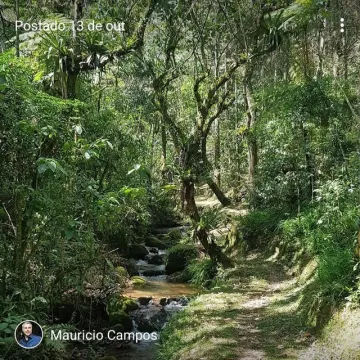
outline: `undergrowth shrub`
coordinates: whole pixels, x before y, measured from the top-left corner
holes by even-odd
[[[183,345],[182,335],[184,331],[184,328],[187,324],[187,319],[189,315],[186,311],[182,311],[175,314],[165,326],[161,333],[157,355],[157,360],[173,360],[178,352],[180,351]]]
[[[217,265],[214,261],[209,258],[202,259],[196,259],[190,262],[187,268],[188,273],[191,277],[191,283],[198,286],[206,288],[210,288],[212,285],[215,278],[217,274]]]
[[[167,256],[166,265],[166,273],[169,274],[175,273],[175,272],[184,270],[187,265],[194,259],[196,258],[198,253],[196,247],[191,244],[178,244],[169,249]]]
[[[358,261],[355,257],[355,249],[356,237],[359,230],[358,220],[359,216],[359,206],[357,202],[358,196],[352,186],[343,181],[338,180],[327,182],[316,190],[317,196],[315,200],[308,209],[301,214],[293,218],[285,220],[280,223],[278,234],[285,248],[284,257],[289,260],[296,250],[303,249],[308,256],[316,259],[318,265],[313,281],[304,292],[302,300],[302,306],[307,315],[314,320],[317,326],[322,326],[326,322],[323,318],[325,313],[330,314],[329,310],[339,305],[344,298],[356,289],[355,282],[358,271],[356,265]]]
[[[166,227],[170,226],[175,225],[174,220],[177,216],[175,209],[176,207],[176,186],[169,184],[171,185],[166,185],[160,188],[153,188],[151,195],[152,195],[151,200],[149,204],[149,210],[151,217],[151,224],[154,228],[161,227]]]
[[[278,226],[280,220],[284,215],[279,212],[270,209],[268,210],[260,210],[254,211],[245,216],[238,218],[238,231],[241,232],[243,241],[246,243],[249,250],[259,247],[263,247],[268,243],[275,232]]]

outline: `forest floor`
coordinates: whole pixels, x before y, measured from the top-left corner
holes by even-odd
[[[172,342],[171,346],[176,353],[175,358],[183,360],[231,360],[240,359],[244,360],[265,359],[297,359],[301,351],[307,348],[314,339],[309,328],[305,324],[299,312],[299,298],[301,294],[302,287],[295,278],[285,272],[283,268],[272,259],[266,259],[262,254],[252,253],[238,263],[236,267],[231,270],[223,284],[205,294],[201,295],[183,312],[174,325],[177,333],[168,340]]]

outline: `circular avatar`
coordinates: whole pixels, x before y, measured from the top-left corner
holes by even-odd
[[[18,325],[15,330],[15,339],[19,346],[26,349],[33,349],[39,346],[43,338],[43,331],[40,325],[36,322],[32,320],[25,320]]]

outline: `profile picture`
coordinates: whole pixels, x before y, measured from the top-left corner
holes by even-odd
[[[32,320],[25,320],[18,325],[15,330],[15,339],[19,346],[27,349],[31,349],[35,348],[39,346],[43,338],[43,331],[40,325],[36,322]]]

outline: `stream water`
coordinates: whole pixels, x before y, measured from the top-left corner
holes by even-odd
[[[133,318],[134,331],[139,332],[151,332],[155,330],[158,334],[173,313],[182,310],[187,304],[189,297],[198,293],[198,290],[189,284],[181,283],[172,283],[167,281],[167,276],[165,273],[165,264],[150,264],[152,256],[161,255],[164,260],[167,252],[156,248],[148,248],[149,252],[145,260],[138,260],[136,264],[140,275],[146,280],[146,284],[138,288],[128,288],[123,295],[137,300],[139,304],[139,309],[134,311],[129,315]],[[109,354],[119,359],[134,360],[154,360],[156,357],[156,351],[157,341],[149,340],[144,340],[139,343],[129,343],[127,347],[118,349],[112,349]],[[163,232],[167,232],[173,229],[158,229]]]

